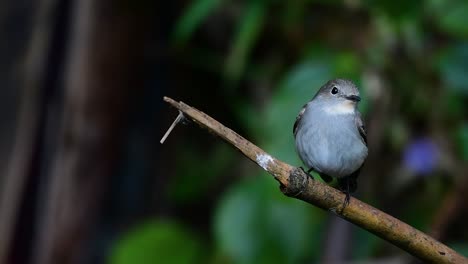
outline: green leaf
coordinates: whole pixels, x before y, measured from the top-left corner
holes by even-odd
[[[440,60],[438,65],[444,84],[448,86],[448,88],[452,89],[456,92],[462,93],[468,95],[468,75],[466,74],[468,71],[468,43],[464,43],[453,47],[447,50],[442,56]]]
[[[269,177],[256,177],[247,179],[231,189],[222,199],[217,210],[215,221],[215,234],[220,246],[221,251],[232,259],[234,263],[248,264],[253,263],[257,264],[268,263],[297,263],[301,260],[318,257],[321,239],[321,234],[324,213],[300,201],[284,197],[278,190],[276,182]]]
[[[181,264],[206,263],[206,259],[202,245],[198,238],[192,234],[183,227],[171,221],[162,221],[151,221],[136,227],[136,228],[123,236],[113,247],[111,250],[108,263],[113,264],[150,264],[154,263],[175,264]]]
[[[225,67],[225,72],[226,76],[229,81],[237,81],[240,77],[244,70],[248,59],[249,53],[254,45],[263,27],[266,13],[266,1],[253,0],[255,1],[249,1],[243,14],[238,23],[238,29],[233,41],[233,45],[230,51]]]
[[[464,0],[446,1],[433,0],[429,1],[428,8],[434,15],[436,24],[444,31],[458,37],[468,37],[468,2]]]
[[[458,144],[456,145],[458,146],[461,159],[465,161],[468,161],[468,123],[464,123],[458,130],[457,137]]]
[[[422,12],[422,8],[423,0],[404,1],[406,0],[383,0],[379,1],[365,0],[364,4],[372,9],[385,14],[394,19],[399,19],[397,20],[406,19],[412,17],[418,17]]]
[[[189,39],[196,29],[203,21],[214,9],[220,5],[221,0],[197,0],[192,2],[192,3],[187,9],[177,23],[174,30],[173,35],[173,40],[178,44],[183,44]]]
[[[334,73],[338,76],[344,78],[350,78],[350,76],[354,77],[359,76],[360,73],[361,75],[361,67],[359,58],[357,54],[353,52],[339,52],[334,58],[333,60],[334,64]]]

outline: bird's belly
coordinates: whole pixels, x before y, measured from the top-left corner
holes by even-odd
[[[334,127],[304,127],[297,136],[302,137],[302,140],[296,140],[296,147],[299,154],[306,165],[317,170],[322,173],[335,177],[344,177],[351,174],[361,167],[367,155],[367,147],[358,136],[350,131],[334,129]],[[302,144],[298,142],[303,142]]]

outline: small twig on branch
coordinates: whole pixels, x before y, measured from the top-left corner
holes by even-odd
[[[280,188],[283,193],[334,213],[354,224],[369,231],[408,252],[421,260],[431,263],[468,263],[468,259],[459,254],[450,248],[422,232],[395,218],[355,198],[351,198],[349,205],[344,208],[342,206],[345,195],[341,192],[319,181],[313,180],[301,169],[294,167],[275,158],[241,136],[204,113],[181,102],[177,102],[170,98],[164,96],[164,100],[183,113],[184,117],[189,119],[218,136],[242,152],[245,156],[253,161],[273,176],[280,184]]]
[[[179,113],[179,114],[167,131],[163,137],[160,141],[161,144],[163,144],[176,125],[183,119],[183,114],[180,110]]]

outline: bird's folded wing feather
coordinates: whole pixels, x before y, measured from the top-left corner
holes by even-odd
[[[367,145],[367,134],[365,126],[362,120],[360,112],[356,111],[355,122],[361,137],[364,143]]]
[[[303,115],[306,109],[307,104],[303,106],[303,107],[296,118],[293,128],[293,132],[295,138],[297,131],[297,130],[300,123]]]

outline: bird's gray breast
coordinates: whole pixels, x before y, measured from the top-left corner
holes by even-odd
[[[363,141],[356,126],[354,114],[349,114],[331,115],[319,110],[315,111],[307,109],[302,118],[301,123],[296,135],[296,150],[303,161],[308,167],[313,168],[319,172],[335,177],[344,177],[351,174],[361,167],[367,155],[367,147]]]

